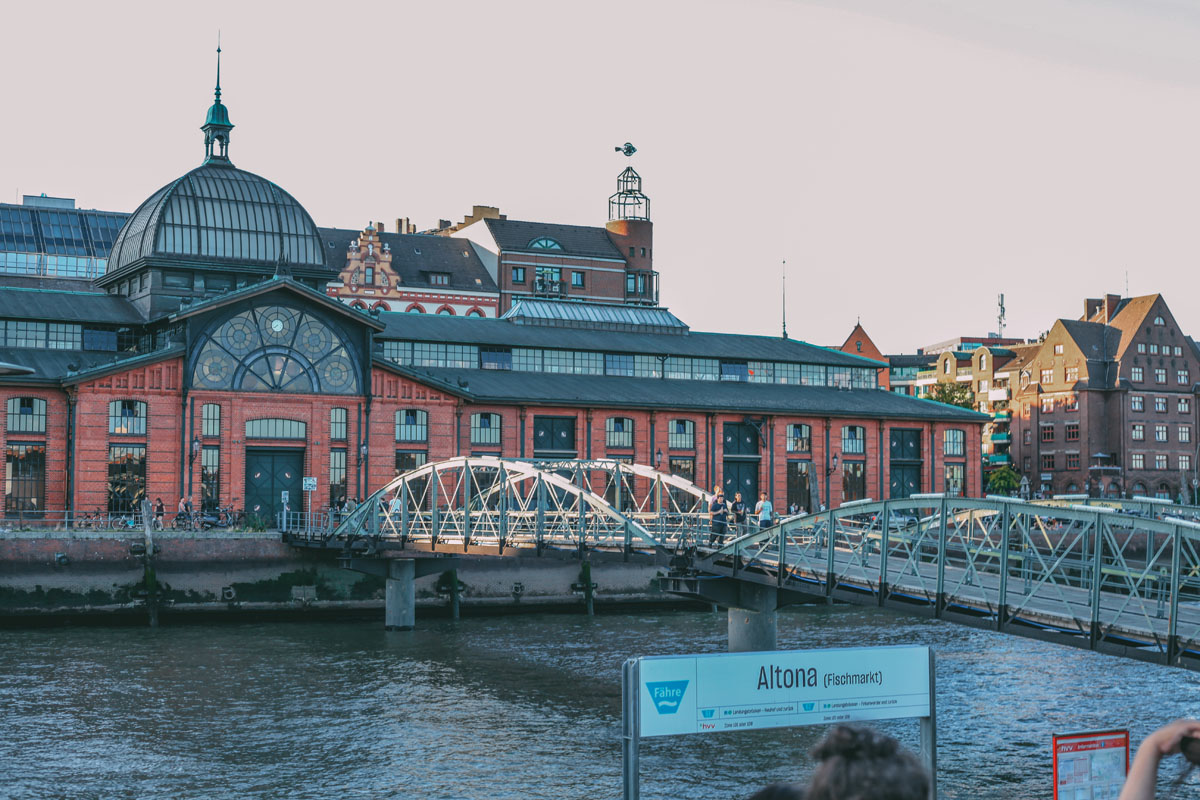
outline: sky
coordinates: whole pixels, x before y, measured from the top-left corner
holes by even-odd
[[[911,352],[921,345],[996,330],[996,295],[1005,294],[1008,336],[1035,337],[1060,317],[1079,317],[1086,296],[1163,293],[1186,332],[1200,335],[1196,266],[1200,261],[1200,6],[1181,0],[698,0],[453,2],[29,3],[1,0],[0,55],[7,72],[0,156],[0,199],[40,193],[77,198],[78,207],[126,211],[203,160],[201,125],[212,96],[218,29],[223,46],[222,90],[234,127],[229,153],[234,163],[285,187],[323,226],[358,227],[407,215],[422,229],[463,217],[474,204],[496,205],[510,218],[602,226],[617,174],[628,161],[613,148],[629,140],[651,204],[662,303],[695,329],[778,335],[784,259],[788,334],[817,344],[840,345],[859,318],[883,352]]]

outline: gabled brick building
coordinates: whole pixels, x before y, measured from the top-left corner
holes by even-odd
[[[1046,494],[1083,492],[1108,496],[1150,495],[1171,499],[1190,495],[1191,481],[1196,478],[1197,379],[1200,363],[1195,344],[1179,327],[1161,294],[1130,298],[1113,295],[1085,301],[1085,312],[1080,320],[1059,319],[1020,372],[1018,384],[1013,386],[1013,451],[1016,467],[1028,478],[1033,491]]]

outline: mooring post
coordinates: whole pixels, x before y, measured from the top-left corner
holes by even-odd
[[[591,565],[590,561],[584,560],[581,565],[580,578],[585,601],[586,613],[589,616],[594,616],[594,585],[592,579]]]
[[[144,579],[144,585],[146,593],[146,603],[150,627],[157,628],[159,624],[158,594],[154,559],[155,555],[152,531],[153,518],[150,499],[142,499],[142,511],[144,530],[144,551],[143,555]]]
[[[385,590],[385,630],[412,630],[415,624],[415,561],[411,559],[395,559],[388,562],[388,571]]]

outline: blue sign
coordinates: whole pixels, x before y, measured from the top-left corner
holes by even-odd
[[[684,694],[689,683],[688,679],[675,681],[647,682],[646,686],[656,709],[659,714],[675,714],[679,709]]]

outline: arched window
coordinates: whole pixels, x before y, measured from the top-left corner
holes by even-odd
[[[427,412],[419,409],[403,409],[396,412],[395,419],[395,440],[399,442],[426,442],[428,437],[427,424]]]
[[[944,360],[943,365],[944,374],[951,375],[951,360],[952,359],[948,358]]]
[[[330,416],[330,439],[334,441],[345,441],[347,438],[347,410],[344,408],[336,407],[331,409]]]
[[[425,309],[421,305],[416,303],[412,303],[405,309],[406,313],[416,313],[421,314],[425,313]]]
[[[204,404],[202,407],[202,435],[205,437],[219,437],[221,432],[221,408],[219,404]]]
[[[146,432],[146,424],[147,406],[145,402],[132,400],[117,400],[109,403],[109,433],[119,435],[133,435],[144,436]]]
[[[327,322],[306,311],[280,305],[266,305],[249,309],[217,322],[206,330],[193,350],[193,384],[196,388],[214,390],[294,393],[357,394],[359,385],[359,367],[343,337]]]
[[[295,439],[302,440],[307,438],[307,426],[304,421],[281,418],[259,418],[245,421],[245,438],[276,439]]]
[[[1158,486],[1155,493],[1155,497],[1159,499],[1171,499],[1171,491],[1169,485],[1162,481]]]
[[[391,311],[390,306],[387,302],[383,301],[377,301],[371,306],[371,310],[379,309],[381,311]]]
[[[562,250],[562,246],[554,239],[546,237],[540,237],[531,241],[528,246],[531,249]]]
[[[958,429],[949,429],[944,432],[944,455],[949,456],[965,456],[965,431]]]
[[[695,449],[695,422],[687,419],[674,419],[669,421],[668,434],[668,449]]]
[[[987,354],[981,354],[980,359],[980,370],[987,370]]]
[[[15,397],[9,399],[7,403],[7,431],[22,433],[45,433],[46,427],[46,401],[40,398],[26,397]]]
[[[861,426],[844,426],[842,429],[842,453],[853,455],[865,453],[865,428]]]
[[[472,445],[499,445],[501,441],[501,415],[493,413],[476,413],[470,417],[470,440]]]
[[[633,447],[633,419],[618,417],[609,417],[606,421],[606,443],[608,447],[629,448]]]
[[[1165,319],[1161,316],[1156,316],[1153,321],[1154,326],[1165,326]],[[1162,485],[1165,486],[1165,484]]]
[[[367,306],[363,301],[359,300],[355,300],[350,304],[351,308],[358,310],[367,310]]]
[[[453,308],[448,305],[443,305],[437,309],[436,314],[439,315],[455,315]]]
[[[475,318],[482,318],[486,316],[483,311],[477,307],[473,307],[467,312],[465,316]]]
[[[808,424],[789,424],[787,427],[787,452],[798,453],[804,453],[811,452],[811,429]]]

